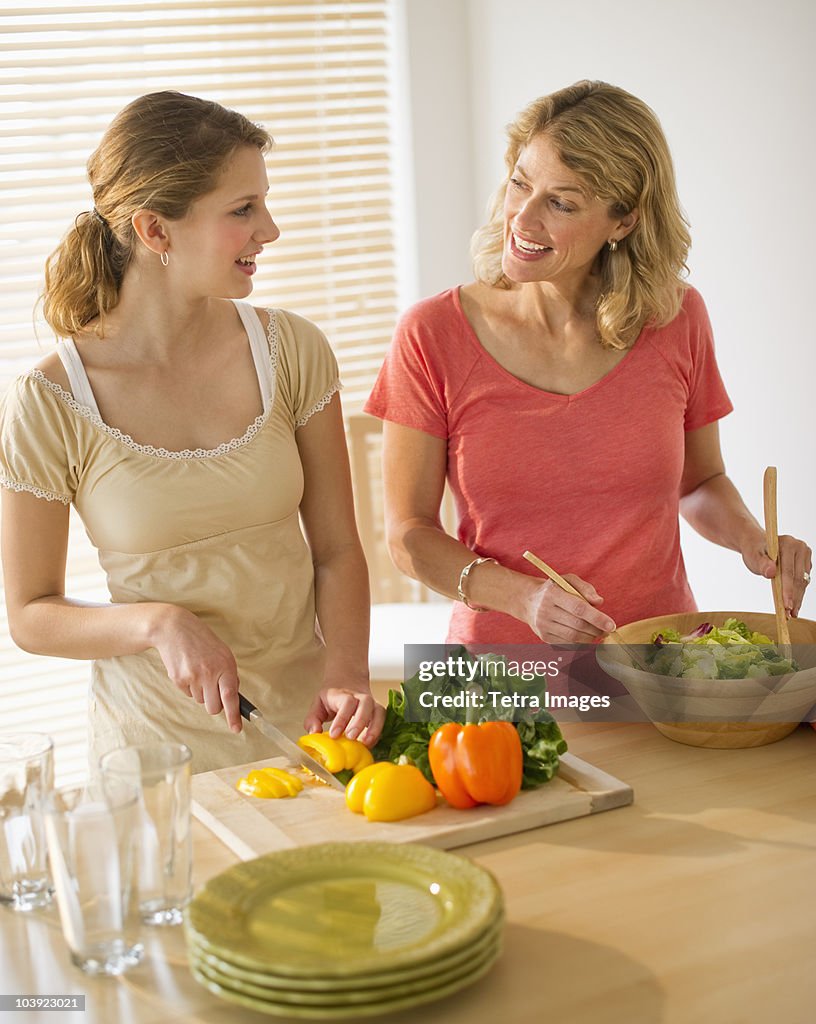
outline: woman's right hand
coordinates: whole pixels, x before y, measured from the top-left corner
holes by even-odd
[[[614,622],[597,607],[604,601],[592,585],[572,573],[563,577],[583,595],[583,599],[566,592],[550,580],[538,581],[528,578],[530,583],[522,602],[522,618],[542,641],[549,643],[590,643],[608,634],[616,627]]]
[[[163,605],[154,644],[172,681],[180,691],[203,705],[209,714],[216,715],[223,710],[230,730],[237,733],[242,729],[238,697],[238,677],[237,666],[233,653],[200,618],[186,609],[171,605]]]

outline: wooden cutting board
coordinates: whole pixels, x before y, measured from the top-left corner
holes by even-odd
[[[571,754],[564,754],[558,775],[544,786],[522,793],[504,807],[481,806],[461,811],[441,803],[434,811],[395,823],[370,822],[346,809],[343,794],[326,786],[306,786],[296,798],[267,800],[246,796],[235,789],[235,783],[251,769],[265,766],[290,767],[283,756],[195,775],[192,780],[193,814],[244,861],[274,851],[328,841],[359,841],[419,842],[445,850],[630,804],[634,796],[630,786]]]

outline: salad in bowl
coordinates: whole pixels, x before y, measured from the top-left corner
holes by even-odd
[[[751,630],[744,621],[732,617],[726,619],[720,627],[705,621],[685,635],[668,626],[652,633],[651,648],[646,650],[645,663],[650,670],[661,675],[684,678],[725,679],[759,678],[769,676],[778,676],[798,671],[798,666],[792,657],[783,655],[768,635]]]
[[[678,613],[640,620],[618,628],[625,645],[637,647],[643,667],[637,667],[624,648],[609,636],[596,646],[596,658],[603,672],[622,683],[637,706],[662,734],[685,744],[714,747],[752,747],[774,742],[794,731],[799,723],[816,718],[816,622],[802,618],[790,619],[791,648],[775,644],[776,622],[774,614],[734,611],[707,611]]]

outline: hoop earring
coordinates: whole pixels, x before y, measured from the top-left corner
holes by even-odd
[[[609,251],[613,252],[617,251],[618,246],[618,242],[615,238],[608,241]]]
[[[169,265],[169,254],[165,249],[160,255],[160,260],[163,266],[166,267]]]

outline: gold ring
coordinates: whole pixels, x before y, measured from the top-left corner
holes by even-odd
[[[810,572],[804,570],[803,575],[803,580],[807,586],[811,581],[811,577]]]

